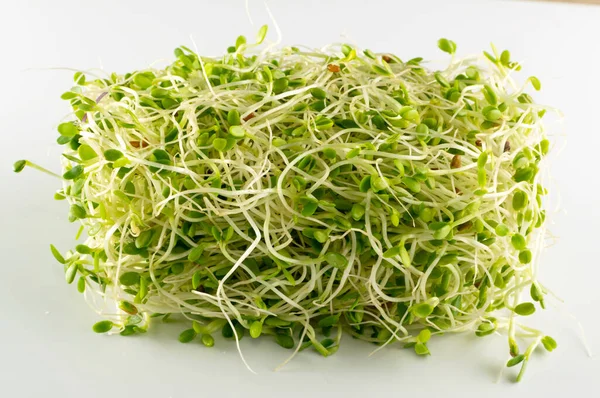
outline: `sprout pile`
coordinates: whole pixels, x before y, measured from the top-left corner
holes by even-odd
[[[67,280],[88,296],[99,296],[119,306],[93,327],[96,332],[119,331],[122,336],[145,332],[154,319],[181,313],[190,323],[178,338],[183,343],[197,339],[207,346],[215,345],[214,333],[233,338],[268,336],[295,353],[310,348],[327,357],[338,349],[343,332],[381,347],[394,344],[428,356],[428,339],[444,333],[470,331],[481,337],[503,329],[508,336],[510,359],[507,366],[522,365],[519,380],[534,349],[541,344],[551,352],[557,345],[551,337],[518,322],[544,304],[545,288],[537,281],[537,261],[544,237],[542,198],[547,192],[540,182],[539,164],[550,148],[542,124],[545,108],[534,103],[526,88],[540,89],[540,80],[531,76],[519,85],[511,76],[522,67],[503,50],[463,59],[455,58],[456,43],[442,38],[437,45],[452,57],[445,71],[429,71],[418,57],[405,61],[392,54],[360,50],[344,43],[319,50],[261,45],[268,30],[264,25],[252,45],[242,35],[223,57],[204,57],[183,46],[175,50],[176,61],[162,69],[153,68],[102,77],[76,72],[74,87],[61,96],[72,105],[74,119],[58,125],[58,143],[64,145],[62,187],[54,198],[70,203],[69,221],[79,221],[88,239],[63,255],[52,245],[52,253],[64,267]],[[15,163],[15,171],[38,166],[25,160]]]

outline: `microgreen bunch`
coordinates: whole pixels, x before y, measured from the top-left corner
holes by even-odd
[[[539,90],[539,80],[533,76],[521,87],[511,76],[521,65],[511,61],[508,51],[464,59],[455,58],[456,43],[442,38],[437,45],[453,57],[446,70],[429,71],[419,58],[404,60],[393,54],[376,53],[344,44],[316,50],[293,47],[259,49],[268,29],[262,27],[254,45],[241,36],[222,58],[203,57],[184,46],[175,49],[175,61],[163,69],[147,69],[101,77],[75,73],[75,86],[61,96],[72,105],[74,118],[58,125],[58,143],[65,146],[63,186],[55,198],[68,200],[70,221],[80,220],[89,238],[64,256],[52,245],[52,254],[64,265],[67,281],[117,303],[119,311],[93,326],[97,333],[118,329],[123,336],[145,332],[153,317],[183,314],[192,324],[178,336],[182,344],[196,339],[211,347],[217,331],[227,338],[270,336],[282,347],[299,350],[312,348],[326,357],[338,349],[343,329],[356,338],[383,346],[397,342],[423,356],[431,353],[427,345],[431,337],[448,332],[473,331],[478,337],[507,329],[511,356],[508,366],[525,363],[538,343],[552,350],[557,344],[549,337],[516,321],[544,306],[545,290],[535,276],[545,217],[539,163],[550,148],[541,121],[545,111],[526,91],[528,84]],[[517,337],[532,344],[520,355]],[[531,301],[520,302],[520,292],[530,288]],[[16,162],[15,172],[32,163]]]

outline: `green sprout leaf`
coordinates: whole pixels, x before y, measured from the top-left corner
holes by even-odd
[[[51,252],[55,259],[61,264],[65,264],[66,262],[64,258],[55,246],[51,244],[50,247]]]
[[[267,25],[263,25],[259,30],[256,37],[256,44],[261,44],[264,40],[266,37],[268,31],[268,27]]]
[[[328,252],[324,257],[325,259],[328,263],[336,268],[343,269],[347,267],[348,265],[348,259],[344,256],[341,254],[333,252]]]
[[[557,343],[552,337],[548,336],[544,336],[541,341],[545,349],[550,352],[557,348]]]
[[[61,123],[58,127],[58,131],[62,136],[69,137],[73,137],[78,134],[78,130],[76,126],[71,122],[64,122],[66,123]]]
[[[524,355],[521,354],[514,357],[509,360],[506,365],[508,367],[512,367],[517,365],[522,362],[525,358]]]
[[[535,307],[533,303],[528,302],[524,302],[524,303],[519,304],[515,307],[514,312],[519,315],[523,316],[527,316],[532,315],[535,311]]]
[[[25,160],[19,160],[15,162],[13,166],[13,171],[16,173],[20,173],[25,167],[27,163],[27,161]]]
[[[412,306],[411,310],[414,315],[420,318],[425,318],[430,315],[433,311],[434,307],[431,304],[427,303],[422,303]]]
[[[450,40],[445,38],[442,38],[438,40],[438,48],[443,51],[449,54],[454,54],[456,51],[456,43]]]
[[[425,356],[430,355],[430,352],[426,344],[421,342],[418,342],[414,347],[416,355]]]
[[[123,153],[121,151],[114,149],[108,149],[104,151],[104,157],[109,161],[113,162],[123,157]]]
[[[191,329],[187,329],[180,333],[179,338],[178,338],[181,343],[188,343],[195,339],[197,335],[194,329],[190,328]]]
[[[95,333],[105,333],[111,330],[114,325],[112,321],[108,320],[103,320],[105,321],[100,321],[94,324],[92,328]]]

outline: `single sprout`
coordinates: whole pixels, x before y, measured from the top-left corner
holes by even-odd
[[[20,173],[26,166],[29,167],[33,168],[46,174],[62,179],[63,177],[44,168],[38,165],[27,160],[17,160],[13,165],[13,171],[16,173]]]
[[[509,335],[510,365],[526,365],[533,349],[520,355],[515,338],[553,350],[557,342],[530,327],[522,334],[514,317],[534,314],[537,302],[542,309],[547,290],[536,278],[540,246],[544,241],[544,158],[551,147],[542,124],[545,108],[535,103],[527,91],[541,88],[538,78],[530,77],[523,88],[512,77],[520,67],[507,50],[457,60],[455,42],[440,38],[438,47],[453,57],[447,68],[431,72],[419,57],[405,61],[390,52],[378,53],[344,44],[317,50],[263,46],[268,27],[262,26],[253,42],[240,35],[221,57],[201,56],[183,45],[174,50],[175,60],[163,68],[152,67],[98,78],[79,72],[74,76],[76,86],[60,96],[71,105],[73,116],[58,125],[57,141],[63,148],[60,176],[24,159],[13,164],[15,173],[29,166],[62,179],[55,198],[68,202],[68,220],[83,224],[78,234],[87,238],[62,254],[52,245],[51,254],[64,268],[65,281],[72,284],[111,318],[92,327],[101,334],[116,328],[124,337],[145,332],[154,323],[180,313],[187,324],[178,339],[186,344],[199,336],[203,346],[213,346],[215,332],[229,339],[268,337],[286,349],[313,350],[327,357],[337,351],[344,333],[378,345],[405,344],[419,355],[431,355],[427,345],[432,335],[469,331],[480,337],[502,332]],[[524,289],[530,289],[531,303],[518,300]]]

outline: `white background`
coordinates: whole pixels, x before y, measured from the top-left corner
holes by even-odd
[[[176,339],[183,325],[158,325],[145,336],[128,338],[93,334],[90,325],[99,320],[72,286],[65,285],[62,268],[49,254],[49,242],[64,250],[74,246],[75,225],[68,224],[66,203],[52,201],[59,182],[29,168],[19,175],[12,174],[12,162],[25,157],[58,172],[59,168],[56,126],[69,110],[59,96],[70,87],[72,72],[46,69],[52,67],[95,68],[124,72],[140,68],[160,58],[172,57],[173,47],[191,44],[191,34],[202,54],[220,54],[241,33],[253,38],[257,27],[269,21],[262,2],[249,2],[255,28],[249,24],[243,1],[52,1],[7,2],[0,4],[0,130],[2,146],[0,161],[0,387],[2,397],[98,397],[287,396],[480,396],[552,396],[599,391],[600,360],[586,356],[574,316],[582,322],[591,350],[600,352],[600,262],[600,204],[597,171],[600,164],[600,50],[600,7],[534,3],[471,1],[270,1],[271,8],[282,30],[284,44],[304,44],[317,47],[335,41],[347,41],[378,51],[391,51],[406,59],[416,56],[437,60],[447,59],[436,47],[437,38],[444,36],[457,41],[459,56],[487,49],[490,42],[511,50],[514,58],[524,62],[524,75],[537,74],[544,87],[535,100],[558,107],[567,115],[563,124],[550,126],[550,132],[563,149],[554,151],[552,190],[562,193],[561,211],[550,217],[557,242],[543,255],[541,279],[566,302],[530,319],[558,340],[559,348],[553,353],[536,352],[521,385],[510,382],[515,370],[510,370],[495,384],[497,375],[507,357],[506,337],[447,336],[431,341],[432,357],[421,358],[394,346],[368,358],[373,346],[345,338],[338,354],[327,359],[305,351],[280,372],[272,371],[289,353],[267,340],[241,341],[245,356],[258,375],[246,371],[232,342],[220,341],[210,350],[197,343],[182,345]],[[272,28],[269,37],[276,39]]]

